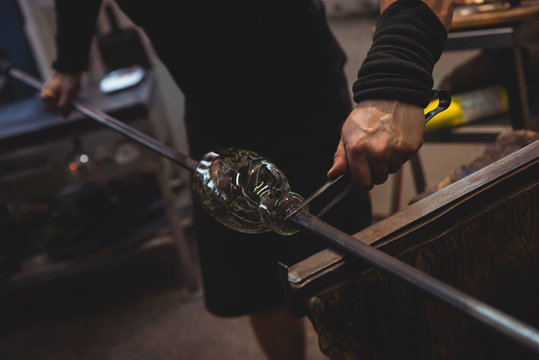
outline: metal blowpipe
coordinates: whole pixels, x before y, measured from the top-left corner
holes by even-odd
[[[466,314],[502,335],[539,354],[539,331],[534,328],[452,287],[373,247],[366,244],[335,228],[306,211],[301,211],[291,217],[288,221],[324,239],[333,247],[383,270],[424,291],[440,301]],[[167,147],[154,139],[93,107],[77,102],[73,102],[74,108],[83,114],[120,133],[177,164],[194,172],[198,165],[198,161]],[[12,77],[40,91],[43,85],[40,81],[0,60],[0,72]]]
[[[81,113],[122,134],[129,138],[177,164],[189,170],[194,171],[198,165],[198,161],[184,154],[178,152],[166,146],[153,138],[138,130],[112,117],[96,108],[78,101],[72,101],[74,109]],[[30,86],[39,91],[41,91],[43,84],[37,79],[28,74],[17,69],[9,66],[0,61],[0,73],[4,71],[8,75]]]

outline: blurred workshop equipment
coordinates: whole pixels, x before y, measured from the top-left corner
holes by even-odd
[[[77,113],[73,113],[66,119],[50,112],[40,100],[34,88],[31,96],[17,96],[6,101],[0,106],[0,228],[4,235],[0,239],[0,284],[10,287],[65,275],[75,275],[83,269],[91,272],[92,266],[115,261],[127,254],[158,246],[175,249],[180,280],[177,285],[193,291],[198,288],[194,248],[185,235],[190,228],[190,198],[189,183],[183,172],[171,167],[168,162],[111,130]],[[111,64],[114,54],[100,54],[98,46],[92,46],[91,67],[85,79],[79,99],[109,113],[129,125],[170,145],[172,141],[162,99],[156,92],[158,80],[146,55],[134,57],[135,63]],[[27,55],[42,79],[48,78],[51,61],[51,21],[52,1],[45,0],[34,2],[19,0],[14,10],[21,17],[31,50]],[[98,87],[102,75],[116,66],[138,66],[144,69],[144,75],[134,84],[105,93]],[[136,44],[139,53],[143,45],[130,34],[125,44]],[[118,38],[109,37],[102,43],[119,42],[126,36],[113,32]],[[101,18],[108,16],[103,8]],[[6,57],[7,61],[14,63],[13,58]]]

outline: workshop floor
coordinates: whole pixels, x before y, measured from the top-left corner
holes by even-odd
[[[182,283],[175,254],[175,248],[171,242],[156,240],[154,244],[102,262],[96,262],[71,274],[49,279],[43,275],[31,278],[31,283],[22,283],[7,294],[4,289],[0,295],[0,360],[6,360],[150,360],[210,360],[265,359],[255,340],[245,317],[226,319],[215,317],[205,310],[201,291],[188,292]],[[317,338],[309,322],[305,320],[308,331],[308,360],[322,360],[327,358],[318,351]]]

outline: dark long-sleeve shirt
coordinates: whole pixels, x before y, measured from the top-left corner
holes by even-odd
[[[213,100],[227,87],[236,85],[246,87],[251,91],[275,90],[286,79],[302,81],[306,86],[319,81],[320,77],[342,65],[344,57],[328,30],[320,3],[303,0],[299,1],[284,0],[280,1],[253,0],[247,1],[187,1],[175,2],[164,0],[145,1],[117,0],[118,4],[132,20],[146,31],[157,52],[180,86],[188,95],[208,97]],[[57,43],[59,52],[53,68],[66,72],[80,72],[88,67],[88,53],[101,0],[74,1],[70,0],[56,0],[58,22]]]
[[[342,104],[332,103],[332,95],[342,92],[342,72],[345,56],[328,28],[322,3],[317,0],[296,0],[182,1],[158,0],[148,1],[116,0],[119,6],[131,20],[145,31],[159,56],[186,96],[188,113],[187,126],[193,156],[200,156],[203,151],[225,141],[230,144],[256,149],[268,155],[271,139],[280,139],[285,145],[281,145],[281,151],[285,152],[297,142],[300,136],[310,136],[319,131],[327,145],[329,156],[338,141],[340,124],[346,115],[343,110],[340,117],[327,115],[325,122],[313,122],[313,117],[306,112],[310,107],[315,114],[323,114],[326,110],[315,109],[323,103],[328,108],[342,109]],[[53,66],[58,70],[70,72],[84,70],[87,65],[88,52],[101,0],[56,0],[58,21],[58,57]]]

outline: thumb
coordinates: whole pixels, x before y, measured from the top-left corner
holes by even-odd
[[[333,179],[342,174],[346,172],[347,168],[347,158],[345,149],[343,141],[341,140],[334,155],[333,165],[330,169],[327,174],[328,178]]]

